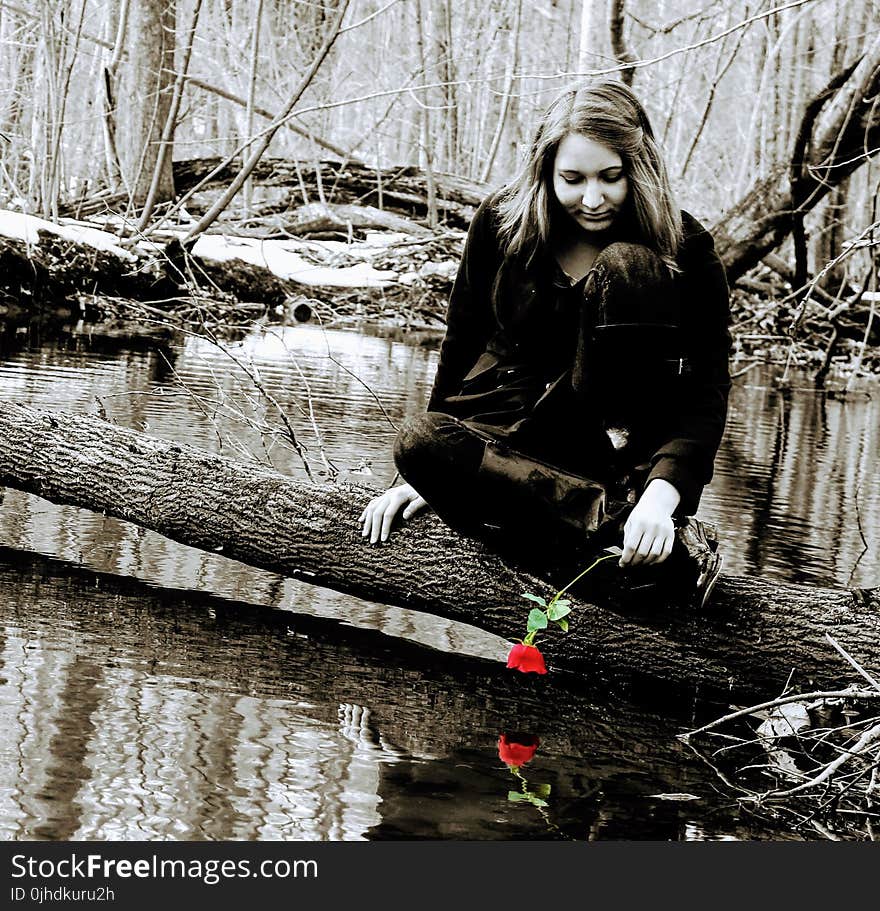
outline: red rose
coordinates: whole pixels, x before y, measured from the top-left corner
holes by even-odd
[[[498,741],[498,751],[500,759],[509,766],[518,767],[526,763],[532,759],[536,752],[540,741],[536,736],[529,734],[502,734]]]
[[[543,656],[536,646],[522,644],[515,644],[508,655],[507,668],[513,668],[525,672],[534,672],[540,674],[546,674],[547,670]]]

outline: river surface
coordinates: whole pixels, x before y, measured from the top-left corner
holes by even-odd
[[[334,593],[178,545],[135,526],[9,490],[0,512],[0,837],[9,840],[197,839],[202,840],[545,839],[783,839],[803,837],[744,814],[707,766],[675,737],[716,711],[691,699],[637,699],[585,683],[515,674],[504,669],[505,642],[463,625]],[[0,400],[105,415],[117,424],[305,475],[277,410],[284,408],[315,476],[325,476],[329,466],[380,487],[391,481],[394,426],[423,409],[437,357],[434,341],[309,326],[256,330],[223,348],[198,338],[81,325],[55,336],[23,327],[5,334],[0,352]],[[845,401],[816,391],[802,377],[780,392],[777,367],[750,369],[734,385],[727,434],[700,515],[721,528],[726,571],[815,584],[872,586],[880,580],[880,394],[869,382]],[[516,774],[498,756],[501,736],[538,747]]]

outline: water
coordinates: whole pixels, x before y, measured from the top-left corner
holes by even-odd
[[[504,642],[480,631],[414,612],[364,602],[183,547],[124,523],[8,490],[0,514],[0,836],[6,839],[526,839],[530,838],[655,839],[789,838],[792,834],[743,815],[708,768],[674,737],[710,710],[688,699],[639,701],[591,685],[515,674],[503,669]],[[316,476],[331,466],[384,487],[394,475],[389,453],[395,423],[422,409],[437,352],[417,341],[304,326],[254,334],[226,352],[198,339],[154,333],[150,339],[88,326],[54,340],[24,333],[7,340],[0,368],[0,400],[95,413],[155,435],[262,461],[303,477],[302,467],[272,401],[291,412],[296,438]],[[722,527],[727,571],[822,584],[876,585],[880,570],[878,535],[880,424],[876,393],[841,401],[816,393],[799,379],[786,395],[775,388],[770,368],[746,374],[733,390],[729,430],[700,514]],[[538,738],[538,749],[517,778],[499,758],[498,737],[516,732]],[[546,793],[547,808],[509,799],[508,792]],[[239,365],[244,365],[271,398],[260,394]]]

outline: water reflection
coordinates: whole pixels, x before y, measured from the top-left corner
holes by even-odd
[[[718,461],[717,476],[707,493],[700,513],[718,522],[723,533],[728,571],[781,580],[868,587],[877,584],[880,573],[880,529],[869,518],[880,510],[880,398],[876,382],[849,400],[834,399],[807,386],[784,393],[772,385],[776,372],[768,367],[762,375],[750,374],[752,382],[733,389],[730,419]]]
[[[671,735],[682,718],[641,709],[604,694],[601,703],[567,681],[512,680],[500,665],[463,658],[453,664],[422,648],[392,643],[376,634],[209,596],[172,592],[33,555],[0,552],[0,624],[4,631],[0,693],[0,831],[5,839],[122,839],[601,838],[681,838],[695,818],[704,829],[744,838],[751,833],[728,807],[715,805],[713,778]],[[508,802],[509,772],[498,756],[498,731],[514,728],[539,732],[541,749],[528,766],[530,777],[551,785],[545,814]],[[702,796],[700,811],[651,798],[655,794],[688,791]]]
[[[687,725],[681,707],[654,713],[602,694],[599,704],[560,682],[512,681],[502,668],[507,646],[496,637],[428,615],[364,602],[187,548],[125,523],[8,490],[0,512],[0,541],[16,550],[2,553],[0,584],[3,678],[0,687],[0,831],[5,838],[94,839],[118,838],[295,839],[420,838],[669,838],[786,837],[739,818],[703,769],[677,746],[673,734]],[[395,425],[422,408],[436,362],[436,350],[400,340],[307,327],[253,333],[227,351],[181,334],[142,339],[82,327],[60,341],[7,345],[0,366],[0,399],[95,413],[159,436],[270,464],[302,477],[302,462],[286,438],[274,402],[286,409],[316,474],[328,463],[384,487],[395,473],[389,454]],[[730,425],[701,514],[721,526],[727,571],[830,584],[876,585],[880,569],[878,540],[880,425],[877,395],[838,401],[805,388],[779,392],[770,369],[750,372],[732,394]],[[529,779],[551,786],[546,819],[533,806],[507,801],[511,775],[496,752],[500,731],[526,731],[541,739],[541,750],[529,764]],[[674,801],[658,795],[695,794],[697,801]]]

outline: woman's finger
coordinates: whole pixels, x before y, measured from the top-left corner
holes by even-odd
[[[643,530],[632,560],[632,565],[649,565],[654,562],[652,556],[654,548],[659,539],[662,544],[662,535],[654,525],[648,524]]]
[[[658,535],[654,540],[644,561],[646,565],[652,565],[661,562],[663,552],[665,544],[665,537],[662,535]]]
[[[371,516],[370,544],[376,544],[379,539],[381,531],[383,518],[384,514],[384,510],[380,510],[376,509]]]
[[[380,528],[380,537],[382,542],[386,542],[389,536],[392,523],[399,508],[398,502],[387,506],[383,515]]]
[[[620,565],[624,566],[632,563],[638,549],[643,533],[641,527],[626,526],[624,532],[624,543],[623,552],[620,561]]]
[[[368,507],[364,527],[362,534],[366,537],[375,538],[375,531],[382,509],[382,498],[375,498]]]
[[[362,513],[359,521],[363,524],[362,532],[362,536],[367,536],[371,527],[374,510],[376,502],[375,497],[367,506]]]
[[[418,496],[409,503],[405,509],[402,518],[407,519],[427,505],[426,501],[422,497]]]
[[[634,550],[633,556],[630,562],[630,566],[639,566],[644,563],[649,552],[651,539],[644,533]]]

